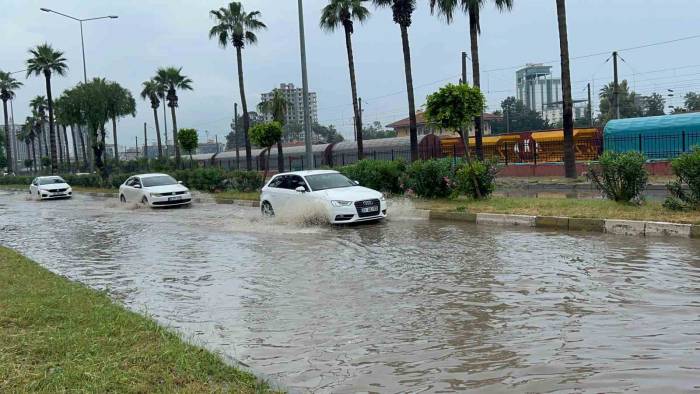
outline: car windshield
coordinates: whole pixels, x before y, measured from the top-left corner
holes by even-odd
[[[324,173],[326,174],[309,175],[305,177],[310,186],[313,191],[349,187],[356,185],[349,179],[343,175],[338,173]]]
[[[170,176],[166,175],[161,175],[163,176],[144,177],[142,180],[143,187],[149,187],[162,186],[178,184],[176,180]]]
[[[67,183],[62,178],[58,177],[52,177],[50,178],[39,178],[38,181],[39,185],[45,185],[54,184]]]

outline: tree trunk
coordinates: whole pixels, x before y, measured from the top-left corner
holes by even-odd
[[[458,132],[460,136],[463,146],[467,163],[471,169],[472,163],[469,148],[468,137],[465,136],[465,130],[461,128]],[[476,194],[478,199],[482,199],[482,195],[479,186],[478,181],[474,172],[472,170],[471,176],[471,180],[475,189]]]
[[[237,62],[239,86],[241,99],[243,126],[246,156],[246,169],[250,172],[252,169],[251,146],[248,133],[249,133],[250,121],[248,112],[244,86],[243,69],[241,47],[236,47]]]
[[[43,156],[42,143],[41,138],[42,140],[43,131],[42,133],[43,128],[43,124],[39,130],[39,132],[36,137],[38,145],[38,149],[40,158]]]
[[[479,8],[477,6],[469,8],[469,18],[470,40],[474,86],[480,88],[479,49],[478,48],[479,24]],[[478,160],[484,160],[483,149],[483,125],[481,116],[477,116],[474,121],[475,137],[475,149]]]
[[[55,132],[54,125],[53,108],[52,95],[50,79],[51,75],[50,72],[45,71],[44,73],[46,82],[46,86],[49,117],[49,132],[51,164],[51,173],[54,174],[58,171],[57,156],[56,134]]]
[[[159,123],[157,110],[157,106],[153,110],[155,125],[157,137],[158,153],[158,159],[162,161],[163,155],[162,144],[161,139]]]
[[[112,121],[114,152],[114,158],[116,162],[120,162],[119,161],[118,142],[117,137],[116,116],[112,116]]]
[[[410,48],[408,34],[408,27],[404,25],[400,25],[402,42],[406,81],[409,110],[409,127],[410,137],[411,161],[415,161],[419,158],[418,154],[417,125],[415,109],[415,105],[412,76]]]
[[[36,147],[34,141],[34,139],[33,138],[31,143],[32,145],[32,153],[33,161],[32,159],[33,170],[36,174],[37,169],[36,156]]]
[[[25,143],[27,151],[27,156],[29,160],[31,161],[31,159],[29,159],[32,151],[31,148],[31,144],[30,140],[26,139],[25,138]],[[33,169],[33,162],[32,165],[29,169],[31,172]],[[26,164],[25,167],[26,169]],[[23,164],[25,164],[24,162]]]
[[[60,125],[56,123],[56,136],[57,142],[58,160],[61,166],[63,165],[63,157],[62,144],[62,140],[60,130]]]
[[[263,156],[264,162],[264,167],[263,182],[265,182],[266,181],[269,167],[269,162],[271,147],[268,147],[264,153],[262,154],[267,156]]]
[[[364,158],[362,129],[363,125],[362,120],[362,115],[359,108],[354,60],[352,41],[351,25],[345,25],[345,36],[349,70],[351,86],[351,90],[355,120],[356,139],[358,160],[362,160]]]
[[[7,107],[7,100],[3,99],[4,120],[5,128],[5,147],[7,162],[8,173],[13,173],[14,163],[12,158],[11,143],[11,139],[9,121]]]
[[[69,148],[68,137],[66,127],[65,125],[62,125],[63,133],[63,137],[65,152],[65,156],[66,162],[68,166],[68,170],[70,170],[71,166],[70,153]]]
[[[74,125],[71,125],[71,134],[73,145],[75,164],[75,168],[76,172],[78,171],[79,167],[79,161],[78,156],[79,156],[77,147],[76,136]]]
[[[175,155],[176,165],[179,166],[181,162],[180,152],[179,145],[177,139],[177,124],[175,107],[171,106],[172,129],[173,143],[175,151]]]
[[[80,138],[81,143],[81,147],[83,159],[84,163],[87,167],[89,163],[87,153],[85,137],[82,130],[82,125],[78,125],[78,134]]]
[[[560,44],[561,66],[562,77],[563,119],[564,149],[564,159],[565,177],[574,179],[577,178],[573,134],[573,114],[571,90],[568,41],[565,0],[556,0],[558,20],[558,25]]]
[[[100,129],[95,131],[95,140],[93,143],[94,163],[100,173],[103,177],[106,175],[103,170],[104,168],[103,155],[105,144],[105,137],[106,133],[104,129],[104,125],[102,125]]]
[[[277,142],[277,154],[278,152],[277,161],[278,173],[280,173],[284,172],[284,163],[283,148],[281,140]]]

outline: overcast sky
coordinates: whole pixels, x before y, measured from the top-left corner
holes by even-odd
[[[88,78],[105,77],[131,90],[137,100],[137,116],[119,121],[120,143],[132,145],[135,135],[141,136],[144,121],[152,131],[153,119],[149,104],[138,98],[141,82],[151,77],[158,66],[183,66],[183,73],[193,80],[194,91],[180,93],[178,125],[199,129],[201,139],[219,134],[220,141],[228,132],[235,102],[240,102],[233,49],[222,50],[207,34],[212,22],[207,11],[225,5],[224,1],[144,0],[6,0],[0,15],[0,69],[11,71],[24,69],[28,48],[46,41],[65,53],[70,69],[66,76],[53,78],[54,97],[82,80],[79,23],[38,10],[44,6],[81,18],[115,14],[118,18],[84,23]],[[630,50],[622,49],[699,35],[700,0],[567,0],[570,54],[574,57],[621,49],[620,75],[642,94],[675,90],[671,104],[681,105],[684,92],[700,89],[700,38]],[[555,0],[516,0],[512,13],[499,14],[490,4],[482,13],[481,51],[482,85],[490,110],[498,109],[503,98],[515,94],[515,70],[526,63],[547,63],[553,65],[554,76],[559,76],[559,48]],[[363,99],[364,122],[380,121],[384,124],[408,116],[399,27],[392,22],[390,10],[371,7],[372,15],[368,23],[357,27],[353,39],[359,93]],[[244,65],[247,97],[251,108],[260,101],[260,94],[284,82],[301,83],[296,0],[242,0],[246,10],[259,10],[269,29],[258,33],[259,45],[244,48]],[[318,28],[319,12],[328,0],[304,0],[310,90],[318,92],[320,124],[334,124],[346,137],[352,134],[352,110],[343,33],[326,34]],[[428,11],[428,0],[419,0],[410,36],[416,102],[420,107],[427,95],[446,82],[459,80],[461,52],[468,49],[467,22],[462,14],[449,26]],[[571,61],[574,99],[584,99],[587,81],[597,90],[612,78],[612,66],[607,53]],[[14,114],[18,124],[25,118],[30,98],[45,94],[43,78],[18,76],[25,83],[14,102]]]

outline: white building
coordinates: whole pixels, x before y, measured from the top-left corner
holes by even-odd
[[[282,83],[278,89],[282,91],[287,102],[288,106],[285,118],[285,123],[289,124],[293,123],[297,123],[303,126],[304,122],[303,89],[301,88],[296,88],[294,84],[290,83],[286,84]],[[311,122],[313,124],[318,122],[318,115],[317,94],[314,92],[309,92],[309,109]],[[275,92],[273,91],[266,93],[262,93],[261,98],[262,102],[270,100]],[[267,121],[273,120],[270,114],[265,114],[264,116]]]

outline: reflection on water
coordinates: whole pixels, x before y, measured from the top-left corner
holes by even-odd
[[[459,390],[528,392],[585,390],[592,391],[700,391],[700,242],[681,239],[651,239],[579,234],[561,234],[504,228],[493,229],[452,223],[394,219],[380,224],[345,227],[315,226],[296,221],[262,220],[257,209],[208,204],[173,210],[130,209],[110,201],[79,196],[70,201],[31,202],[19,194],[0,194],[0,243],[18,249],[51,270],[110,293],[131,308],[148,313],[162,323],[179,329],[187,338],[238,361],[296,391],[430,392]]]

